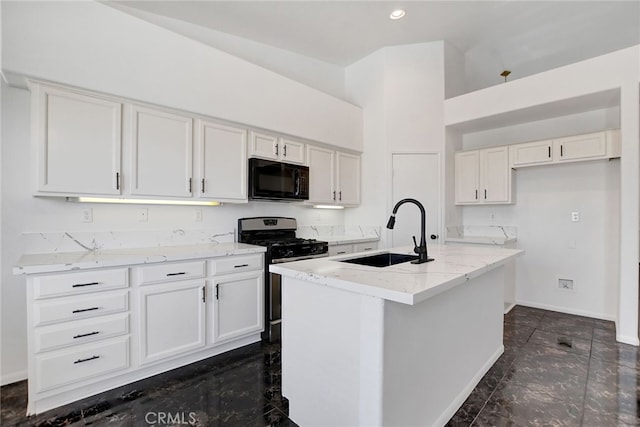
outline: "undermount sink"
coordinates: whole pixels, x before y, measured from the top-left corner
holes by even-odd
[[[416,260],[420,257],[416,255],[400,254],[386,252],[388,253],[384,253],[349,259],[341,260],[339,261],[343,262],[376,267],[385,267],[410,261]]]

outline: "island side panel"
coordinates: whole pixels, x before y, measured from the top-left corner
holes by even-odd
[[[349,425],[381,425],[382,403],[382,366],[384,301],[378,298],[358,294],[283,276],[282,281],[282,394],[289,399],[289,417],[299,425],[310,426]]]
[[[454,414],[483,376],[503,352],[503,302],[504,268],[499,267],[450,290],[413,306],[387,301],[385,305],[385,319],[383,425],[410,425],[433,426],[444,425]]]

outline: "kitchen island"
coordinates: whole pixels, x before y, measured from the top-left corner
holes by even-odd
[[[429,254],[435,261],[416,265],[408,262],[380,268],[341,262],[373,253],[314,259],[270,266],[270,272],[282,274],[282,393],[290,401],[290,419],[301,425],[409,425],[432,426],[444,425],[464,401],[482,377],[503,352],[502,336],[503,290],[504,283],[503,264],[521,254],[521,250],[457,245],[430,245]],[[391,249],[389,252],[411,254],[413,247]]]

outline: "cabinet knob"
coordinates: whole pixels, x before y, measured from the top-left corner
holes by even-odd
[[[435,234],[431,234],[430,237],[431,240],[435,240],[439,238],[439,236]]]

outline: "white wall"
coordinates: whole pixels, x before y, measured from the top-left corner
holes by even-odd
[[[359,209],[346,212],[347,222],[385,225],[395,201],[391,200],[391,152],[425,151],[442,153],[444,149],[443,105],[444,93],[444,42],[434,42],[390,47],[377,51],[347,68],[346,75],[346,89],[349,99],[362,106],[364,117],[364,149],[362,175],[362,202]],[[381,248],[390,245],[390,233],[382,231]],[[421,186],[434,184],[420,181],[418,170],[415,184]]]
[[[615,320],[618,312],[617,301],[619,277],[620,205],[620,160],[572,163],[516,169],[513,178],[515,203],[511,205],[469,206],[462,207],[464,225],[505,225],[516,226],[518,230],[517,247],[525,250],[525,256],[518,259],[516,290],[517,303],[549,309],[611,320]],[[464,135],[464,148],[469,149],[563,136],[619,127],[619,108],[611,108],[470,134]],[[569,292],[558,288],[558,278],[574,280],[574,292]],[[580,222],[571,222],[570,216],[573,211],[580,212]]]
[[[180,20],[154,14],[135,8],[127,7],[126,4],[109,2],[105,4],[116,8],[196,40],[201,41],[220,50],[245,59],[255,64],[341,99],[345,98],[344,81],[344,67],[325,62],[289,51],[205,27]]]
[[[216,49],[97,2],[36,1],[32,2],[3,2],[3,66],[9,71],[156,104],[234,121],[357,150],[362,149],[362,115],[358,107]]]

